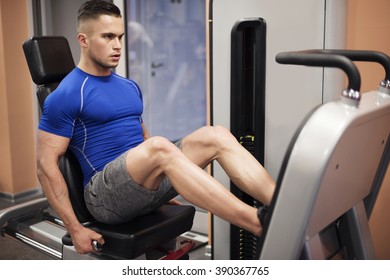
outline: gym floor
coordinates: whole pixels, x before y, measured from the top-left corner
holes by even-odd
[[[16,240],[6,237],[0,235],[0,260],[52,260],[53,258],[26,245]],[[190,260],[207,260],[211,258],[206,254],[207,247],[205,242],[200,244],[196,242],[198,246],[190,252]],[[16,204],[16,203],[0,197],[0,210],[7,208]],[[20,203],[29,199],[36,198],[36,196],[27,198],[22,201],[17,201]],[[192,235],[192,233],[187,233],[188,235]]]

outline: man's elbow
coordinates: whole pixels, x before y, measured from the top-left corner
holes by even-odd
[[[36,169],[36,173],[39,181],[42,183],[47,179],[48,179],[52,176],[49,175],[53,173],[55,168],[58,168],[58,163],[56,160],[45,157],[37,156],[36,163],[37,168]]]
[[[39,156],[37,156],[36,160],[36,164],[37,168],[36,169],[36,173],[38,177],[39,180],[41,180],[46,172],[45,171],[45,166],[48,165],[44,163],[47,161],[43,158]]]

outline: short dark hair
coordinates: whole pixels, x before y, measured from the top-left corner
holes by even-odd
[[[122,17],[120,9],[114,4],[110,2],[101,0],[91,0],[82,4],[78,11],[77,24],[77,28],[79,25],[80,21],[86,20],[89,19],[96,19],[101,15],[108,15],[118,17]]]

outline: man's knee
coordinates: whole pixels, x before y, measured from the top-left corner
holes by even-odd
[[[229,130],[222,126],[218,125],[216,126],[207,126],[202,128],[200,132],[201,133],[200,137],[196,138],[205,146],[212,146],[215,148],[222,148],[226,146],[231,144],[231,141],[235,141],[235,137],[233,136]]]
[[[219,138],[224,139],[229,139],[229,140],[233,138],[233,136],[229,130],[223,126],[218,125],[213,127],[215,131],[215,133]]]
[[[147,141],[149,149],[150,152],[152,156],[158,156],[167,157],[171,155],[174,156],[174,154],[178,152],[177,148],[172,142],[167,139],[163,137],[157,136],[148,139]]]
[[[236,139],[231,133],[228,129],[222,126],[216,126],[214,127],[215,133],[214,131],[215,139],[215,145],[219,148],[221,149],[228,148],[234,143],[232,142],[236,142]]]

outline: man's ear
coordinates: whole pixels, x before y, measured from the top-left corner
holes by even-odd
[[[87,48],[87,35],[84,33],[78,33],[77,38],[78,41],[80,46],[85,48],[86,46]]]

